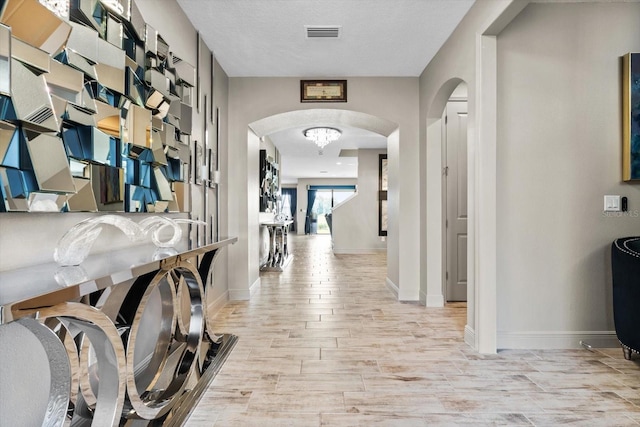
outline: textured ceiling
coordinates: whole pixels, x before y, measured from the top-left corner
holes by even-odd
[[[425,67],[472,5],[475,0],[177,0],[182,8],[229,76],[280,77],[419,76]],[[342,25],[342,36],[337,39],[306,39],[305,25]]]
[[[213,50],[218,61],[230,77],[291,77],[320,78],[368,76],[418,77],[473,4],[474,0],[177,0],[209,48]],[[267,134],[281,154],[284,183],[296,182],[297,178],[357,177],[357,158],[340,158],[341,149],[386,148],[386,139],[378,133],[368,131],[366,126],[348,126],[338,120],[328,121],[320,112],[315,119],[307,117],[297,118],[284,129],[262,133],[255,129],[260,135]],[[344,132],[340,140],[326,147],[322,156],[318,155],[318,149],[303,137],[302,131],[312,125],[328,125],[340,128]],[[342,26],[339,39],[307,39],[305,26]]]

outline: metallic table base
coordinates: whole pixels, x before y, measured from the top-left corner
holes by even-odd
[[[7,406],[15,410],[3,415],[1,424],[14,425],[33,424],[33,414],[43,412],[42,426],[139,426],[182,425],[231,352],[238,338],[230,334],[215,335],[215,323],[206,309],[208,284],[219,249],[235,240],[231,239],[224,244],[207,245],[134,266],[129,257],[123,270],[111,271],[105,280],[85,282],[81,280],[36,297],[5,304],[0,324],[0,347],[7,349],[0,358],[0,371],[37,373],[23,376],[29,381],[16,379],[12,384],[0,384],[0,391]],[[35,402],[19,397],[29,390],[41,389],[44,380],[49,391],[49,402]],[[20,354],[47,354],[29,366],[22,361]],[[27,350],[22,351],[22,344],[27,338],[34,344]],[[109,255],[104,255],[101,264],[114,265]]]
[[[220,370],[236,344],[238,340],[237,336],[229,334],[225,334],[221,337],[219,346],[210,364],[194,388],[184,394],[182,398],[175,405],[176,409],[170,415],[162,425],[167,427],[180,426],[184,424],[206,390],[211,382]]]

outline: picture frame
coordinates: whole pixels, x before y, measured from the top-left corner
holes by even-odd
[[[623,181],[640,181],[640,53],[628,53],[622,57],[623,81],[623,151],[622,177]]]
[[[200,113],[201,105],[201,93],[202,89],[200,79],[200,65],[201,43],[202,45],[200,34],[199,32],[196,32],[196,79],[195,84],[196,82],[195,95],[196,99],[195,106],[197,112]]]
[[[214,107],[214,76],[215,62],[214,55],[212,52],[210,55],[210,89],[211,97],[210,95],[209,116],[209,121],[211,124],[215,124]]]
[[[213,149],[209,148],[207,149],[208,169],[208,177],[207,179],[209,187],[213,188],[216,186],[216,182],[214,165],[215,165],[217,161],[217,157],[216,153]]]
[[[347,102],[347,80],[300,80],[300,102]]]
[[[387,200],[388,190],[388,158],[387,154],[379,154],[379,180],[378,203],[378,236],[387,236],[388,220]]]
[[[193,156],[193,183],[197,185],[202,185],[204,181],[203,175],[203,171],[205,164],[205,157],[204,148],[202,143],[194,139]]]

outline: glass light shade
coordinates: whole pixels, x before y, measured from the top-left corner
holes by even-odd
[[[306,139],[315,143],[319,148],[321,150],[327,145],[332,142],[336,141],[341,135],[341,131],[337,129],[328,127],[316,127],[312,128],[306,129],[303,133]]]

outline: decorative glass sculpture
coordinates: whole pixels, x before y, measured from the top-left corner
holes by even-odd
[[[202,221],[183,219],[173,219],[157,216],[146,218],[137,223],[130,219],[116,215],[106,215],[85,220],[77,224],[65,233],[59,241],[54,251],[54,260],[59,264],[65,266],[73,266],[78,265],[87,258],[92,247],[102,230],[102,225],[110,225],[120,229],[132,242],[143,242],[149,234],[152,242],[158,247],[169,248],[175,245],[182,237],[182,230],[179,225],[185,223],[206,224]],[[170,228],[173,233],[168,240],[161,240],[161,235],[166,228]]]

